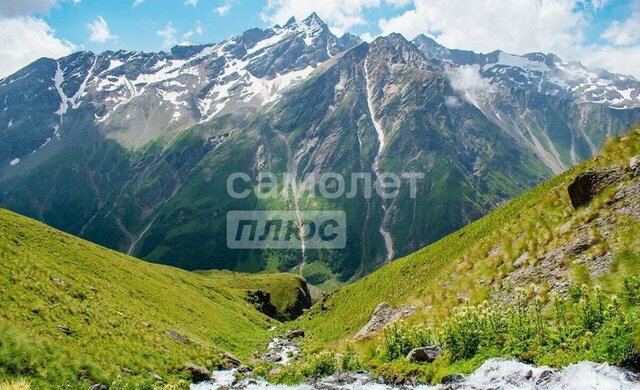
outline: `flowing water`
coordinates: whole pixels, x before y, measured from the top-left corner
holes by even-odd
[[[376,118],[373,103],[367,64],[367,60],[365,58],[364,68],[365,80],[366,84],[365,87],[367,94],[367,101],[370,117],[377,135],[378,141],[378,149],[372,165],[372,169],[377,178],[381,175],[381,170],[379,164],[385,145],[385,135],[384,130],[380,122]],[[384,228],[384,224],[388,211],[385,203],[385,199],[382,199],[383,219],[379,231],[383,238],[387,254],[385,261],[386,264],[392,261],[395,254],[393,239],[390,233]]]
[[[603,364],[583,362],[572,365],[560,370],[555,370],[548,367],[536,367],[512,360],[492,359],[487,361],[472,374],[461,378],[458,382],[434,386],[420,385],[414,386],[404,385],[400,386],[388,385],[376,380],[366,373],[341,373],[309,383],[305,383],[293,386],[271,384],[261,379],[251,378],[236,381],[234,370],[215,372],[212,381],[193,384],[190,390],[216,390],[221,388],[230,389],[255,390],[391,390],[399,389],[412,390],[446,389],[457,390],[604,390],[640,390],[640,384],[636,375],[623,369]]]

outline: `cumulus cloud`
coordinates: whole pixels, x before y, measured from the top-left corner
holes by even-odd
[[[360,39],[363,41],[367,42],[371,42],[375,39],[374,38],[371,34],[367,32],[360,35]]]
[[[593,67],[595,58],[602,62],[597,66],[606,67],[613,71],[628,73],[634,67],[636,76],[640,76],[640,62],[636,48],[640,41],[640,13],[632,15],[626,21],[613,23],[601,37],[610,43],[606,45],[589,45],[585,43],[585,32],[595,12],[608,4],[610,0],[521,0],[517,1],[503,0],[412,0],[412,7],[398,16],[379,20],[378,24],[383,33],[399,32],[410,39],[422,33],[435,37],[438,42],[450,48],[468,49],[480,52],[488,52],[498,49],[517,54],[532,52],[551,52],[570,60],[579,60]],[[627,45],[624,49],[616,46]]]
[[[226,0],[213,10],[220,16],[224,16],[227,15],[232,8],[237,2],[236,0]]]
[[[108,25],[106,21],[102,16],[98,16],[96,20],[88,24],[87,27],[90,33],[89,39],[94,42],[98,42],[102,43],[117,37],[110,32]]]
[[[169,22],[165,28],[156,32],[157,35],[163,38],[163,46],[166,47],[170,47],[176,44],[176,35],[177,31],[173,26],[171,22]]]
[[[640,80],[640,44],[624,47],[598,46],[592,46],[584,49],[585,55],[580,59],[583,64],[593,68],[602,68],[614,72],[632,76]]]
[[[134,0],[133,4],[131,5],[134,7],[135,7],[142,4],[145,1],[143,0]]]
[[[9,0],[0,2],[0,16],[10,18],[20,16],[27,16],[36,13],[44,13],[57,4],[57,0]]]
[[[638,0],[633,5],[633,9],[628,19],[621,21],[613,21],[609,27],[602,33],[601,38],[616,46],[635,46],[640,45],[640,0]]]
[[[438,41],[446,46],[454,48],[465,48],[485,52],[497,49],[518,53],[533,51],[547,51],[567,48],[582,39],[581,28],[586,22],[584,14],[575,11],[577,0],[522,0],[518,1],[498,0],[413,0],[413,8],[396,17],[380,20],[379,25],[384,34],[399,32],[411,39],[421,33],[426,33],[437,36]]]
[[[67,41],[57,38],[53,29],[42,19],[35,17],[31,17],[22,16],[8,19],[0,19],[0,36],[2,40],[0,47],[0,77],[5,77],[20,69],[39,58],[43,57],[58,58],[69,54],[76,49],[76,46]]]
[[[189,5],[195,7],[197,6],[198,2],[198,0],[185,0],[184,3],[185,5]]]

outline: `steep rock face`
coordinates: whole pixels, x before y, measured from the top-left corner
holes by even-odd
[[[618,168],[611,168],[613,169],[598,171],[590,171],[579,174],[575,179],[568,187],[568,191],[571,202],[574,208],[577,208],[586,205],[605,188],[619,180],[625,175],[625,170]]]
[[[193,269],[226,268],[256,272],[269,266],[299,272],[316,280],[347,279],[363,276],[384,263],[424,246],[477,218],[527,188],[593,154],[603,140],[640,119],[635,79],[603,72],[595,72],[551,55],[509,56],[501,52],[482,54],[450,50],[419,37],[412,44],[396,33],[363,45],[351,34],[337,39],[315,14],[306,19],[267,29],[253,29],[217,44],[175,47],[169,52],[151,53],[118,51],[97,54],[82,52],[56,60],[42,59],[0,82],[0,203],[0,204],[101,244],[157,262]],[[255,209],[280,210],[313,209],[345,210],[347,217],[347,247],[340,251],[317,250],[230,250],[226,242],[226,211]],[[405,181],[394,198],[385,200],[358,187],[355,196],[325,199],[301,190],[283,192],[277,199],[262,200],[254,195],[234,200],[225,189],[230,173],[244,172],[254,179],[262,172],[290,174],[301,184],[309,175],[335,172],[344,175],[349,186],[352,174],[369,173],[373,179],[387,173],[421,173],[413,198]]]

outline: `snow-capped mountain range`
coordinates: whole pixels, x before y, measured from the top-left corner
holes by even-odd
[[[480,75],[494,84],[501,84],[554,96],[569,98],[581,102],[599,104],[618,109],[640,108],[640,82],[631,76],[611,73],[603,69],[590,69],[577,62],[565,62],[554,54],[530,53],[522,55],[514,55],[498,50],[488,54],[479,54],[469,51],[447,49],[425,35],[420,35],[412,41],[428,58],[457,66],[476,66]]]
[[[316,282],[362,276],[386,261],[411,252],[450,233],[539,182],[593,155],[608,136],[619,134],[640,121],[640,82],[632,77],[586,68],[578,63],[561,61],[556,55],[535,53],[518,56],[498,51],[487,54],[448,49],[422,35],[411,42],[396,33],[367,43],[350,34],[337,38],[314,13],[303,21],[290,20],[283,26],[251,30],[217,44],[179,45],[166,52],[79,52],[60,59],[41,59],[0,81],[0,205],[95,242],[154,261],[196,269],[223,268],[257,271],[268,266],[288,271],[316,261],[324,264],[319,275],[306,275]],[[329,253],[321,251],[273,255],[268,252],[236,251],[226,248],[224,219],[228,210],[300,208],[340,208],[348,213],[348,246],[343,250]],[[404,192],[392,200],[362,197],[319,201],[297,192],[267,203],[257,197],[236,201],[226,191],[226,179],[233,172],[243,172],[254,178],[261,170],[303,178],[310,173],[339,172],[348,177],[350,173],[369,172],[376,176],[386,171],[423,173],[415,199]]]

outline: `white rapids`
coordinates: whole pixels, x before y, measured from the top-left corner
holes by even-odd
[[[329,389],[352,390],[431,390],[489,390],[640,390],[640,384],[636,375],[623,369],[607,365],[588,362],[582,362],[557,370],[547,367],[536,367],[512,360],[500,359],[490,359],[474,372],[457,382],[433,386],[425,385],[412,386],[408,385],[397,386],[385,384],[373,379],[370,375],[362,373],[339,373],[329,377],[320,379],[312,383],[304,383],[293,386],[271,384],[262,379],[248,378],[236,381],[234,370],[215,372],[211,381],[191,385],[191,390],[216,390],[220,388],[250,390],[325,390]]]

